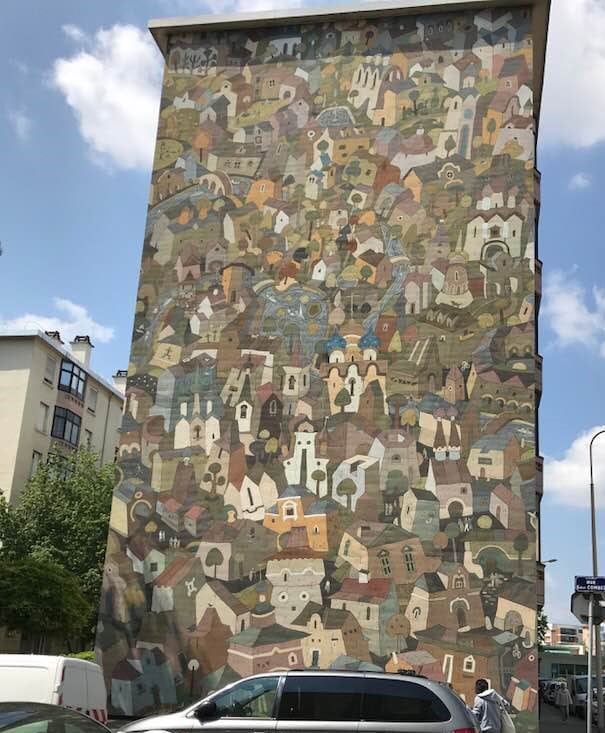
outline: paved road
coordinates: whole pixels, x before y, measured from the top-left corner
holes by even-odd
[[[571,717],[566,723],[562,721],[558,710],[554,707],[549,705],[543,704],[540,719],[540,733],[586,733],[586,725],[585,721],[575,717]]]

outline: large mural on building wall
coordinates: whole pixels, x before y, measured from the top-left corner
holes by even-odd
[[[536,412],[541,376],[535,352],[535,226],[538,191],[534,163],[535,132],[532,99],[531,11],[501,9],[206,33],[175,33],[169,42],[119,455],[119,481],[113,502],[97,642],[114,712],[131,715],[175,705],[248,674],[293,668],[409,669],[449,683],[470,701],[476,677],[486,677],[510,699],[522,728],[531,727],[537,705],[536,600]]]

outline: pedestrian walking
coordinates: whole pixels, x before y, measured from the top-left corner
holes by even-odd
[[[472,712],[476,719],[481,733],[514,733],[514,726],[507,712],[508,702],[500,695],[495,690],[491,689],[488,683],[485,679],[477,679],[475,686],[476,695],[473,707]]]
[[[572,699],[569,691],[566,682],[561,682],[555,696],[555,704],[560,710],[562,721],[566,722],[569,717],[569,710],[572,703]]]

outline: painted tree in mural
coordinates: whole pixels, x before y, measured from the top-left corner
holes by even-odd
[[[342,628],[312,631],[319,647],[332,650],[332,631],[344,640],[339,654],[319,654],[319,667],[384,669],[396,663],[446,682],[471,700],[474,677],[485,677],[511,701],[524,731],[535,717],[537,687],[534,577],[536,492],[535,407],[540,388],[535,369],[535,200],[532,18],[525,7],[360,20],[170,36],[136,313],[116,490],[113,499],[97,645],[107,674],[113,711],[136,716],[157,703],[171,707],[247,674],[309,664],[309,618],[320,607],[339,610],[329,620]],[[194,683],[185,664],[193,658],[200,664]],[[360,644],[345,630],[358,624]]]
[[[399,613],[392,616],[387,620],[386,629],[387,634],[396,639],[395,651],[401,651],[403,642],[409,635],[410,629],[410,622],[403,614]]]

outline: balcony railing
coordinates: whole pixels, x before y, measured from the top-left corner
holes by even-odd
[[[535,290],[536,300],[539,301],[542,295],[542,276],[543,264],[540,259],[536,258],[535,261]]]
[[[541,497],[543,496],[543,468],[544,460],[542,456],[536,456],[535,460],[536,464],[535,469],[535,489],[537,494]]]
[[[544,564],[537,560],[536,577],[536,587],[537,603],[539,608],[543,607],[545,599],[545,568]]]
[[[534,168],[534,199],[536,206],[539,206],[541,201],[541,175],[540,171],[536,168]]]

